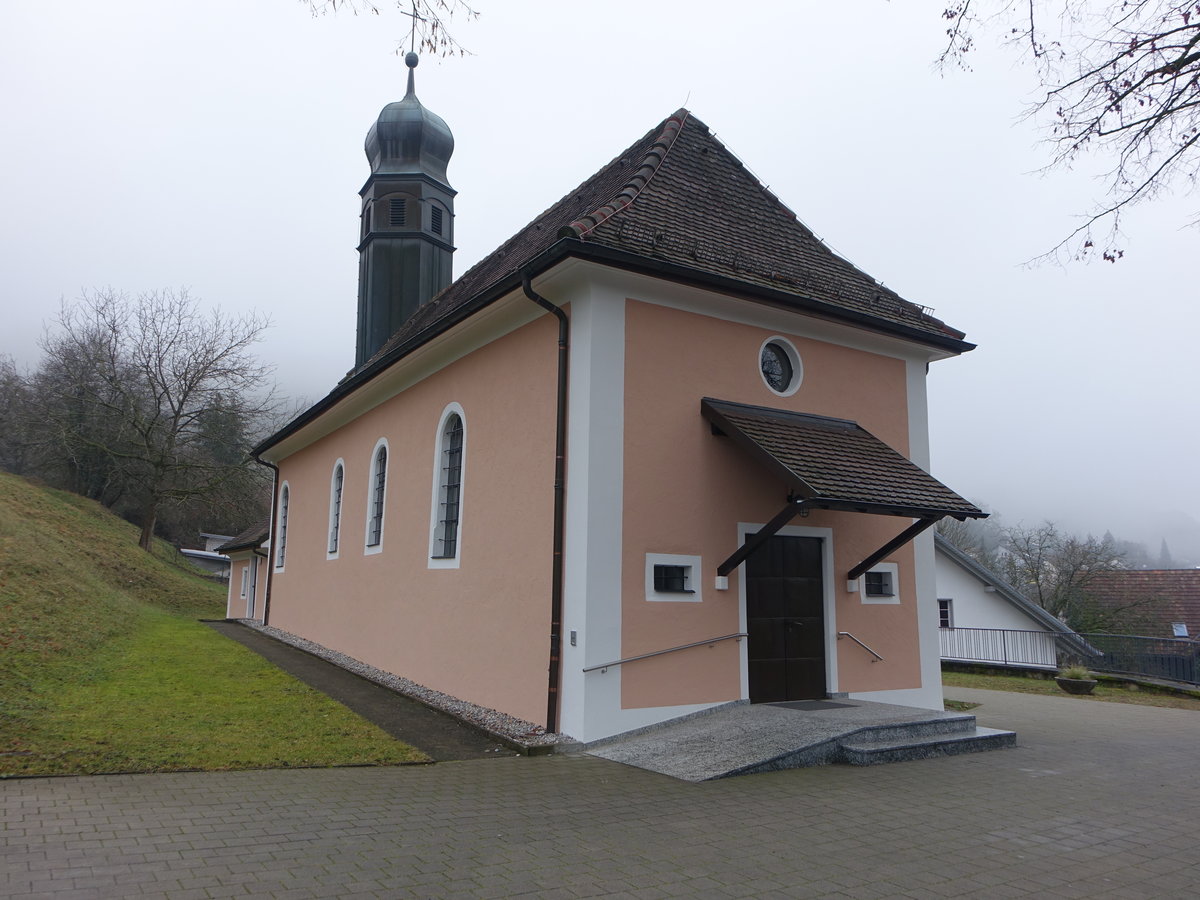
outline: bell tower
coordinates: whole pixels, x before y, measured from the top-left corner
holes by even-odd
[[[386,105],[368,132],[364,147],[372,171],[360,193],[362,200],[356,367],[370,359],[418,308],[450,284],[452,277],[454,191],[448,183],[447,166],[454,149],[453,136],[442,118],[424,108],[415,95],[414,72],[419,60],[416,53],[410,52],[404,58],[409,71],[405,98]]]

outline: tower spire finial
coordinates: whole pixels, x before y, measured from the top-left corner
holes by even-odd
[[[405,55],[405,63],[408,68],[407,85],[406,97],[415,96],[415,84],[414,71],[419,62],[419,57],[417,53],[410,51]]]

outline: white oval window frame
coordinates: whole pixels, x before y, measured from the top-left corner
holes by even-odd
[[[760,346],[757,363],[757,369],[764,385],[776,396],[787,397],[794,395],[802,384],[804,375],[804,368],[800,355],[791,341],[781,335],[773,335],[764,340]],[[762,359],[767,347],[774,344],[782,349],[792,365],[792,379],[787,389],[783,391],[776,390],[768,381],[762,370]]]

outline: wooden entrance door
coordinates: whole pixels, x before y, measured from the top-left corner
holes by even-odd
[[[808,699],[824,699],[826,695],[824,604],[822,577],[822,541],[818,538],[775,536],[746,559],[746,585],[749,693],[751,702],[772,702]]]

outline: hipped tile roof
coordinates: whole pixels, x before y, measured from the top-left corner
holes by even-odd
[[[270,531],[270,516],[250,526],[233,538],[217,548],[218,553],[257,547],[269,538]]]
[[[1157,630],[1153,637],[1172,637],[1172,623],[1187,624],[1189,636],[1195,638],[1200,637],[1200,569],[1167,569],[1163,570],[1119,570],[1095,574],[1088,582],[1086,589],[1091,598],[1105,608],[1118,609],[1135,604],[1137,613],[1156,623]]]
[[[564,238],[678,266],[696,273],[769,289],[835,313],[839,311],[941,339],[960,341],[964,336],[833,253],[711,133],[704,123],[681,108],[477,264],[413,315],[376,355],[379,360],[463,306],[492,285],[513,274]]]
[[[811,500],[813,506],[917,517],[945,516],[980,517],[987,515],[853,421],[704,398],[701,403],[701,413],[722,432],[735,440],[761,463],[783,478],[800,497]]]

